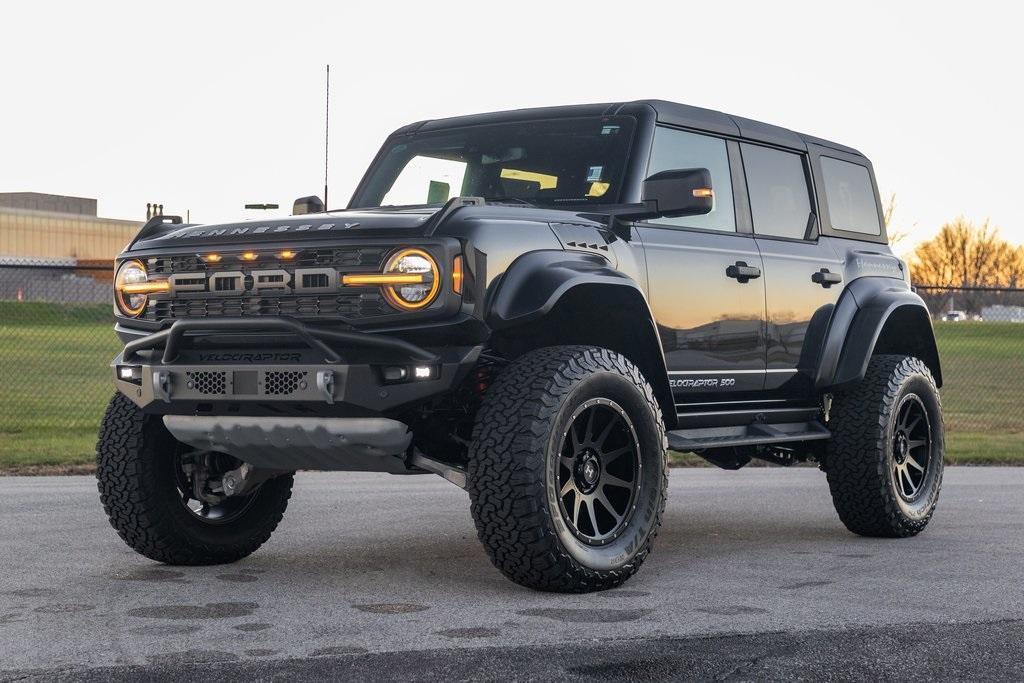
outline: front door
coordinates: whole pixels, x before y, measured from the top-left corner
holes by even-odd
[[[663,345],[675,402],[681,411],[688,405],[748,398],[763,388],[766,350],[764,336],[765,292],[761,258],[752,235],[738,232],[732,185],[728,144],[724,139],[663,127],[657,127],[647,176],[663,170],[706,167],[711,173],[715,199],[713,211],[707,215],[665,219],[639,224],[636,231],[644,246],[648,269],[650,300]]]

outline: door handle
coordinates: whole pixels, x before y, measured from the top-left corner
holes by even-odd
[[[837,284],[841,283],[843,279],[841,273],[832,273],[826,268],[822,268],[821,270],[812,274],[812,282],[819,284],[825,288],[830,288],[833,284]]]
[[[745,261],[737,261],[734,265],[727,266],[726,273],[727,277],[735,279],[741,283],[745,283],[752,279],[760,278],[761,274],[761,269],[754,266],[749,266]]]

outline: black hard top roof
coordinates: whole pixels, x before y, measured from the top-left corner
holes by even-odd
[[[650,107],[655,113],[657,121],[672,125],[726,135],[803,151],[811,144],[830,148],[851,154],[862,156],[857,150],[840,144],[769,124],[704,108],[660,100],[639,100],[631,102],[572,105],[514,110],[423,121],[406,126],[398,130],[396,134],[431,131],[464,126],[510,121],[563,117],[598,116],[625,113],[638,107]]]

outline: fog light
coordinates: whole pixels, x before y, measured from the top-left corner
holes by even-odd
[[[428,366],[415,366],[414,369],[414,377],[417,379],[429,379],[432,374],[432,368]]]
[[[119,379],[130,382],[139,383],[141,380],[141,366],[117,366],[117,374]]]

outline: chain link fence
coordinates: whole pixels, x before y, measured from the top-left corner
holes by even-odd
[[[108,363],[120,349],[112,328],[113,319],[111,298],[112,274],[110,265],[102,266],[8,260],[0,265],[0,449],[0,468],[40,464],[55,465],[90,461],[98,423],[113,390]]]
[[[946,322],[958,322],[967,321],[997,323],[1024,323],[1024,288],[962,287],[940,286],[918,286],[914,288],[925,301],[936,320]]]
[[[113,389],[108,363],[121,348],[112,330],[111,277],[110,265],[19,261],[0,264],[0,469],[14,465],[79,463],[91,460],[97,425]],[[1020,399],[1024,380],[1024,290],[935,287],[917,287],[933,314],[945,381],[942,397],[949,435],[948,450],[952,459],[967,462],[1024,462],[1024,402]]]
[[[916,290],[928,305],[933,317],[944,377],[942,400],[951,454],[976,462],[1024,462],[1024,403],[1021,399],[1024,382],[1024,288],[952,287],[917,286]]]

